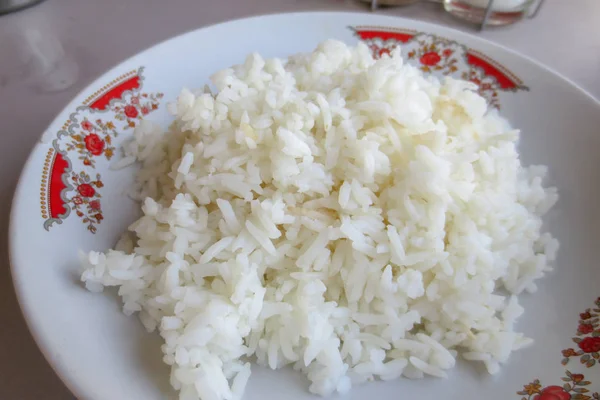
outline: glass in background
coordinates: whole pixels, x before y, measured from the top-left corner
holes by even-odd
[[[444,6],[446,10],[453,15],[470,22],[481,24],[485,21],[485,25],[498,26],[510,24],[522,19],[530,14],[530,9],[535,6],[534,15],[541,4],[542,0],[450,0],[444,0]]]

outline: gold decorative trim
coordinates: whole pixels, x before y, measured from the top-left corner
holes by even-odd
[[[104,94],[116,84],[136,75],[138,74],[138,70],[133,70],[116,78],[101,88],[83,101],[83,105],[86,106],[93,102]]]
[[[365,26],[361,26],[351,27],[351,29],[357,32],[361,30],[369,30],[379,32],[389,32],[407,34],[411,34],[415,35],[422,32],[411,29],[393,27],[383,26],[373,26],[367,25]]]
[[[55,151],[53,148],[50,148],[46,156],[44,164],[41,182],[40,193],[40,199],[41,215],[44,220],[48,219],[50,214],[50,205],[47,199],[50,182],[51,165]]]
[[[467,48],[467,53],[478,57],[482,59],[499,70],[504,74],[510,78],[518,87],[523,87],[523,81],[519,78],[507,68],[499,62],[484,54],[477,50],[471,48]]]

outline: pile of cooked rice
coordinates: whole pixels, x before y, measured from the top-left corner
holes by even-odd
[[[312,53],[266,60],[252,53],[243,64],[216,73],[212,78],[216,92],[184,90],[170,109],[176,118],[167,132],[146,123],[139,127],[125,149],[124,164],[137,159],[141,164],[135,191],[143,203],[143,214],[113,251],[85,255],[82,279],[90,290],[99,291],[105,286],[118,286],[126,314],[136,313],[149,332],[157,329],[164,340],[164,361],[171,366],[171,382],[182,400],[240,399],[250,375],[250,361],[276,369],[291,365],[308,377],[311,392],[322,395],[348,391],[352,385],[376,379],[444,377],[458,357],[482,362],[494,374],[513,351],[532,343],[512,327],[523,311],[515,295],[536,289],[535,281],[547,272],[559,243],[542,230],[542,216],[557,200],[556,190],[542,187],[546,167],[522,167],[517,151],[518,132],[486,105],[471,83],[446,78],[443,83],[403,63],[399,51],[375,61],[365,44],[352,48],[338,41],[325,41]]]

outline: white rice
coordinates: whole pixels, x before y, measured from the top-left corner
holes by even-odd
[[[350,385],[375,379],[419,378],[426,374],[444,378],[458,355],[484,363],[493,374],[513,351],[532,342],[512,328],[523,311],[515,295],[536,289],[535,281],[547,272],[559,244],[542,230],[541,216],[557,201],[556,190],[542,187],[545,167],[521,167],[517,151],[518,132],[486,105],[471,83],[448,79],[442,83],[403,63],[398,51],[375,62],[365,44],[352,48],[336,41],[326,41],[312,53],[293,56],[287,61],[250,54],[245,63],[219,72],[211,78],[217,92],[184,90],[170,108],[176,119],[166,133],[148,123],[141,124],[125,147],[123,166],[135,158],[142,164],[134,194],[142,201],[144,216],[130,227],[131,236],[120,241],[116,250],[85,255],[82,279],[91,291],[118,285],[126,315],[136,312],[149,332],[157,329],[164,339],[164,361],[172,367],[171,382],[182,400],[239,399],[250,376],[248,357],[274,370],[291,364],[309,378],[311,392],[321,395],[350,390]]]

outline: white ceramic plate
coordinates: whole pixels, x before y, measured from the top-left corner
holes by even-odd
[[[534,347],[515,353],[499,374],[490,376],[470,364],[459,364],[446,381],[431,378],[415,381],[380,382],[356,387],[346,399],[380,398],[569,400],[597,398],[600,390],[600,270],[597,250],[600,239],[600,156],[600,104],[565,79],[530,60],[501,47],[450,29],[414,21],[369,14],[329,13],[300,13],[243,19],[202,29],[164,42],[128,60],[106,73],[81,93],[56,118],[33,151],[24,170],[13,202],[10,245],[14,282],[26,318],[41,350],[64,381],[78,397],[88,399],[162,399],[175,397],[168,387],[168,368],[161,363],[160,337],[146,334],[137,319],[123,316],[116,296],[88,293],[79,282],[77,250],[103,250],[113,245],[117,237],[136,216],[138,207],[123,194],[132,180],[132,170],[110,171],[108,159],[117,152],[120,142],[144,117],[167,125],[166,103],[174,98],[182,87],[202,88],[212,72],[242,61],[247,53],[255,50],[268,57],[312,50],[322,39],[335,38],[351,43],[364,39],[378,55],[401,42],[409,61],[433,73],[466,78],[480,84],[481,93],[523,132],[520,149],[525,164],[538,163],[549,165],[553,182],[559,189],[561,200],[547,222],[562,244],[556,270],[542,282],[537,294],[521,296],[526,311],[517,328],[536,340]],[[306,380],[291,371],[271,372],[255,367],[245,399],[309,399]]]

